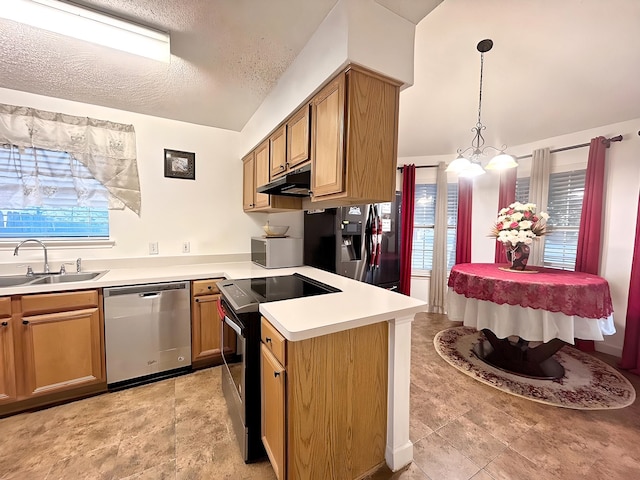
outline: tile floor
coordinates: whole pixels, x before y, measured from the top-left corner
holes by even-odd
[[[574,479],[582,478],[616,480],[640,478],[640,400],[625,409],[587,412],[547,406],[506,394],[478,382],[449,366],[434,350],[432,339],[437,332],[455,324],[442,315],[420,314],[413,323],[411,405],[411,437],[414,444],[414,463],[393,475],[386,467],[372,475],[371,480],[425,480]],[[111,479],[161,480],[186,479],[271,480],[276,479],[268,462],[246,465],[242,462],[228,418],[220,387],[220,368],[216,367],[154,384],[99,396],[39,411],[0,419],[0,480]],[[640,377],[629,375],[631,381],[640,392]],[[598,354],[601,359],[613,365],[616,358]]]

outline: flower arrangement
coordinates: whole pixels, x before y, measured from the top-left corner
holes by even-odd
[[[546,233],[546,222],[549,218],[548,214],[544,212],[536,213],[536,205],[531,203],[523,204],[519,202],[515,202],[504,208],[499,211],[497,220],[491,231],[491,236],[497,237],[497,240],[505,244],[510,244],[514,246],[520,243],[531,244],[533,239]]]

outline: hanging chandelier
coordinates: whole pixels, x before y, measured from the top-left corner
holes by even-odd
[[[480,81],[478,115],[478,120],[475,126],[470,130],[475,133],[470,146],[466,148],[457,150],[458,157],[448,165],[446,171],[456,173],[462,177],[473,177],[484,174],[486,170],[490,170],[494,169],[498,170],[516,167],[518,164],[512,156],[505,153],[507,146],[503,145],[499,148],[487,145],[484,145],[485,141],[482,133],[486,128],[481,121],[482,90],[483,74],[484,53],[490,51],[493,45],[493,41],[489,39],[485,39],[478,43],[477,48],[481,55],[480,68]],[[493,152],[497,153],[484,168],[480,161]]]

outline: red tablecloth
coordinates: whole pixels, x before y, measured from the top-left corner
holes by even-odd
[[[613,309],[608,282],[602,277],[585,273],[538,267],[527,267],[539,271],[535,273],[508,272],[497,268],[505,265],[472,263],[455,265],[451,271],[448,284],[455,292],[469,298],[489,301],[500,304],[518,305],[535,309],[542,309],[552,312],[561,312],[567,315],[598,319],[605,318],[613,313]]]

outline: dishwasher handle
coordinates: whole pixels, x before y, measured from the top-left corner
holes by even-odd
[[[143,293],[139,293],[139,297],[146,299],[150,299],[157,298],[161,296],[161,292],[147,292]]]
[[[141,297],[156,294],[161,294],[162,292],[174,290],[184,290],[190,293],[190,284],[187,280],[183,282],[172,282],[152,284],[133,285],[121,287],[110,287],[104,289],[104,297],[111,297],[124,295],[137,294]]]

